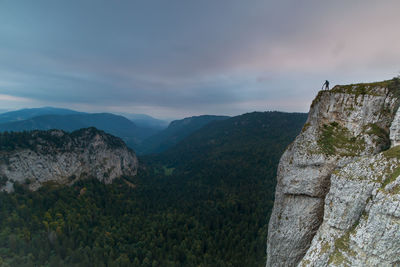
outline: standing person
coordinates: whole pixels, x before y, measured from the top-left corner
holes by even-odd
[[[323,90],[325,86],[326,91],[327,90],[329,90],[329,82],[330,81],[326,80],[322,87]]]

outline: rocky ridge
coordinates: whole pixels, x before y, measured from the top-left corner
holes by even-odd
[[[26,184],[32,190],[38,189],[42,184],[50,182],[60,184],[71,184],[77,180],[83,178],[94,177],[106,183],[110,183],[113,179],[123,176],[131,176],[135,175],[137,171],[138,163],[136,156],[133,151],[126,147],[125,143],[119,138],[112,136],[94,128],[86,128],[69,133],[59,130],[37,131],[14,133],[6,133],[0,134],[0,189],[8,191],[12,191],[14,182]]]
[[[400,125],[399,100],[400,84],[398,78],[389,81],[367,84],[358,84],[334,87],[331,91],[321,91],[312,103],[308,119],[301,133],[283,154],[278,169],[277,183],[275,202],[269,225],[267,248],[267,266],[390,266],[400,261],[400,211],[398,207],[400,203],[400,167]]]

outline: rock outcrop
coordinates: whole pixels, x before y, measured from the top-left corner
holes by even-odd
[[[321,91],[311,105],[308,119],[301,133],[283,154],[278,169],[277,183],[275,202],[269,225],[267,248],[267,266],[343,266],[350,265],[361,266],[372,265],[381,266],[393,264],[400,260],[400,210],[396,210],[400,203],[400,179],[396,179],[400,171],[400,147],[395,146],[400,143],[400,115],[397,111],[400,103],[400,87],[397,79],[377,83],[337,86],[329,91]]]
[[[71,184],[78,179],[92,177],[96,178],[106,183],[110,183],[113,179],[123,176],[132,176],[136,174],[138,163],[136,156],[133,151],[126,147],[123,141],[118,138],[105,133],[94,128],[88,128],[69,133],[59,130],[25,132],[19,133],[4,133],[0,135],[0,186],[3,190],[12,191],[14,182],[17,182],[28,185],[31,190],[37,190],[43,183],[50,182],[60,184]]]

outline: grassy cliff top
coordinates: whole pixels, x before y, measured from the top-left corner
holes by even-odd
[[[400,96],[400,79],[398,78],[392,78],[394,79],[377,82],[367,83],[363,83],[344,85],[337,85],[329,91],[335,93],[346,93],[358,95],[363,95],[367,94],[372,95],[378,95],[382,94],[376,89],[381,88],[388,88],[391,92],[397,96]]]
[[[319,102],[322,96],[327,93],[339,93],[352,94],[357,97],[360,95],[368,95],[383,96],[386,94],[386,90],[380,90],[383,88],[387,88],[393,97],[400,98],[400,77],[395,77],[394,79],[377,82],[367,83],[363,83],[344,85],[338,85],[334,86],[331,90],[322,90],[318,92],[318,94],[312,102],[311,107],[312,107],[318,102]]]

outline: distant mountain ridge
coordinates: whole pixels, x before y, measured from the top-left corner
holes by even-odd
[[[66,131],[72,131],[89,127],[95,127],[113,135],[120,137],[132,148],[136,150],[139,144],[145,139],[163,129],[163,121],[156,119],[146,115],[140,115],[130,114],[131,120],[123,116],[110,113],[89,113],[76,111],[68,109],[49,107],[38,108],[23,109],[0,114],[0,132],[9,131],[19,132],[20,131],[41,130],[60,129]],[[139,126],[133,121],[138,120]]]
[[[122,113],[118,115],[110,113],[90,113],[80,112],[68,109],[49,107],[24,109],[0,114],[0,132],[9,131],[16,132],[36,130],[43,130],[58,129],[71,132],[83,128],[94,127],[121,138],[125,141],[128,146],[135,150],[135,152],[142,155],[162,152],[172,147],[185,138],[206,125],[211,122],[224,120],[231,117],[226,116],[208,115],[195,116],[173,121],[166,127],[167,122],[152,117],[144,114],[138,114]]]
[[[148,115],[144,114],[139,114],[123,113],[118,114],[121,115],[127,118],[132,121],[139,127],[148,128],[152,128],[160,130],[167,128],[169,124],[169,122],[164,120],[157,119]]]
[[[194,132],[211,122],[216,121],[225,120],[231,117],[226,116],[208,115],[202,115],[200,116],[196,116],[185,118],[181,120],[176,120],[171,122],[167,128],[152,136],[144,140],[138,148],[137,153],[141,154],[145,154],[158,153],[166,150],[171,147],[175,145],[180,141]]]
[[[80,112],[68,109],[61,108],[47,107],[43,107],[41,108],[34,108],[22,109],[14,111],[11,111],[0,114],[0,123],[4,123],[8,122],[19,121],[31,118],[38,116],[47,115],[58,115],[79,114],[84,114],[84,112]]]
[[[69,109],[52,107],[42,107],[40,108],[30,108],[22,109],[14,111],[5,111],[2,113],[0,113],[0,123],[10,122],[23,120],[39,116],[46,115],[59,115],[82,114],[94,114],[92,113],[77,111]],[[134,122],[137,126],[145,128],[149,128],[162,129],[168,127],[168,121],[158,119],[145,114],[125,113],[115,113],[115,115],[121,115]],[[104,113],[103,111],[99,113]]]
[[[307,117],[307,113],[264,112],[253,112],[221,120],[217,120],[207,124],[182,140],[175,146],[170,148],[159,155],[169,160],[162,160],[173,162],[180,165],[185,164],[192,166],[197,164],[201,158],[209,157],[208,154],[213,153],[221,156],[212,156],[220,159],[233,157],[232,153],[236,151],[248,151],[247,155],[251,156],[255,154],[257,149],[262,150],[257,146],[264,145],[274,147],[289,140],[299,132]],[[276,150],[279,155],[283,147],[277,147]],[[283,134],[283,129],[287,130]],[[253,161],[250,157],[248,160]]]
[[[146,134],[141,131],[133,122],[124,117],[108,113],[97,113],[93,114],[83,113],[78,114],[58,115],[43,115],[24,120],[0,124],[0,132],[9,131],[18,132],[25,131],[58,129],[71,132],[82,128],[95,127],[115,136],[122,138],[129,146],[134,147],[140,142],[141,138],[146,137]]]

